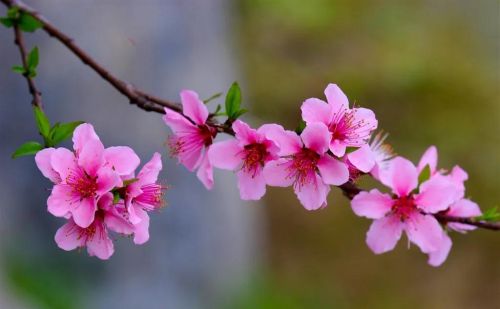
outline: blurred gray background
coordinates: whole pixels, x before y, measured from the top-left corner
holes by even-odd
[[[127,239],[118,239],[114,256],[106,263],[87,256],[85,251],[68,253],[58,249],[53,240],[54,233],[64,220],[52,217],[46,211],[45,201],[49,194],[50,183],[39,173],[31,157],[11,160],[9,155],[20,143],[37,138],[25,81],[10,71],[10,67],[20,61],[13,41],[13,33],[2,27],[0,33],[0,136],[3,142],[0,151],[0,236],[1,247],[0,290],[0,308],[35,308],[39,307],[82,308],[200,308],[217,307],[248,282],[251,273],[258,266],[260,258],[259,214],[258,205],[240,202],[231,173],[216,174],[215,192],[207,192],[193,174],[168,157],[164,143],[169,132],[158,114],[144,112],[133,106],[55,40],[51,39],[42,31],[25,35],[29,46],[38,45],[40,49],[39,77],[36,81],[43,95],[46,112],[52,121],[84,120],[93,124],[105,145],[128,145],[134,148],[145,164],[156,150],[162,153],[164,166],[160,179],[171,187],[166,194],[168,208],[152,215],[149,243],[136,247]],[[152,0],[78,1],[45,0],[26,2],[37,8],[50,20],[73,38],[98,61],[120,77],[154,94],[177,101],[180,89],[192,88],[205,98],[224,90],[239,76],[232,51],[229,1],[179,0]],[[0,14],[5,15],[5,8],[1,5]]]

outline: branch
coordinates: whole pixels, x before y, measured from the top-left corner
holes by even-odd
[[[129,99],[130,103],[146,111],[151,111],[164,114],[164,106],[182,114],[182,105],[158,97],[136,88],[132,84],[117,77],[100,64],[81,48],[72,39],[57,28],[38,12],[22,2],[17,0],[0,0],[3,3],[8,7],[17,6],[20,10],[29,14],[42,23],[44,31],[67,47],[74,55],[87,65],[118,91]],[[473,218],[466,218],[449,216],[439,213],[434,215],[438,221],[444,224],[453,222],[465,224],[491,230],[500,230],[500,223],[495,223],[483,221],[478,221]],[[347,198],[351,200],[363,190],[351,181],[344,184],[339,187]],[[211,115],[207,124],[213,127],[219,132],[234,135],[234,132],[231,127],[231,122],[219,123],[213,119],[215,115]],[[15,26],[16,45],[19,47],[23,62],[23,66],[27,68],[26,59],[26,52],[21,31]],[[40,93],[36,88],[32,79],[25,75],[28,82],[30,92],[33,96],[33,104],[41,107],[41,98]]]

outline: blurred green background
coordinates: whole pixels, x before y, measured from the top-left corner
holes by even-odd
[[[299,119],[301,101],[309,97],[323,98],[323,90],[329,82],[338,83],[352,102],[375,110],[381,128],[390,133],[389,141],[398,153],[416,161],[429,145],[437,145],[439,152],[439,165],[446,169],[458,163],[470,173],[466,194],[480,204],[483,209],[499,204],[500,140],[500,114],[499,1],[416,1],[247,0],[240,1],[237,40],[247,84],[248,101],[254,104],[252,110],[265,121],[280,122],[294,129]],[[269,229],[267,279],[271,286],[257,288],[239,303],[254,298],[248,308],[500,308],[500,239],[497,232],[477,231],[465,236],[452,234],[454,245],[448,260],[439,269],[426,265],[426,256],[414,247],[407,251],[406,239],[402,240],[393,252],[378,256],[371,253],[364,243],[369,221],[353,215],[345,198],[335,189],[330,195],[327,209],[310,213],[303,210],[290,189],[273,189],[265,198]]]
[[[302,100],[311,97],[323,98],[323,90],[329,82],[337,83],[353,103],[373,109],[379,120],[379,127],[390,133],[389,142],[399,154],[416,161],[429,145],[437,145],[439,152],[439,166],[446,169],[458,164],[468,171],[467,195],[486,209],[500,204],[499,181],[500,143],[500,3],[496,0],[397,1],[299,0],[238,0],[231,3],[230,27],[237,65],[241,71],[245,103],[251,104],[254,125],[269,122],[279,122],[291,129],[298,124]],[[308,212],[302,208],[290,188],[270,188],[264,200],[264,249],[256,254],[265,258],[238,294],[220,296],[217,308],[269,309],[340,308],[500,308],[500,234],[482,230],[465,235],[453,234],[453,248],[447,261],[439,268],[428,267],[425,255],[413,246],[408,251],[406,240],[402,239],[394,251],[376,257],[363,242],[371,221],[354,216],[347,201],[338,190],[331,190],[328,208],[315,212]],[[98,285],[101,262],[81,254],[69,262],[65,253],[33,260],[14,250],[4,254],[3,266],[10,290],[44,308],[83,308],[81,301]],[[373,185],[368,181],[361,181],[364,186]],[[22,242],[24,235],[16,235]]]

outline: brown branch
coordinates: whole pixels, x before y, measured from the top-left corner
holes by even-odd
[[[182,114],[182,109],[181,105],[155,96],[134,87],[132,84],[118,78],[92,58],[92,57],[81,48],[68,36],[62,32],[35,10],[18,0],[0,0],[3,3],[8,7],[14,6],[18,7],[21,11],[28,13],[42,23],[44,31],[67,47],[74,55],[91,68],[118,91],[129,99],[130,103],[146,111],[151,111],[164,114],[164,107],[167,107]],[[500,224],[482,221],[478,221],[473,218],[465,218],[449,216],[442,214],[433,215],[443,224],[454,222],[471,225],[486,229],[495,230],[500,230]],[[347,198],[351,200],[363,190],[351,181],[339,187]],[[213,127],[219,132],[234,135],[230,122],[222,123],[215,122],[212,114],[207,124]],[[21,31],[15,26],[16,39],[16,43],[19,47],[23,61],[23,66],[27,68],[26,59],[26,53]],[[27,78],[30,91],[34,98],[33,104],[41,107],[41,102],[40,93],[36,88],[33,81],[29,76],[24,76]]]
[[[43,108],[41,96],[41,92],[37,88],[33,79],[29,76],[27,60],[27,51],[24,40],[22,31],[20,30],[18,25],[15,22],[13,25],[14,35],[15,39],[14,42],[18,47],[21,58],[22,64],[24,71],[23,75],[27,82],[28,87],[29,91],[33,98],[31,104],[40,108],[41,109]]]

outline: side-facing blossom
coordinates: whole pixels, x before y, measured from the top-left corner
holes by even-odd
[[[346,164],[334,158],[327,153],[329,148],[331,138],[331,134],[325,124],[319,122],[315,122],[307,125],[300,137],[294,131],[287,131],[278,125],[268,132],[268,136],[278,144],[280,148],[279,154],[280,158],[270,162],[264,167],[264,176],[268,185],[285,187],[292,186],[298,198],[304,207],[309,210],[315,210],[326,206],[327,202],[326,199],[330,189],[330,185],[341,185],[348,181],[349,177],[349,172]]]
[[[72,216],[75,223],[82,228],[86,228],[93,223],[99,198],[115,187],[121,186],[122,182],[119,176],[131,173],[139,163],[139,159],[130,147],[115,147],[105,148],[90,124],[82,124],[75,129],[73,137],[73,151],[63,148],[48,148],[37,153],[35,160],[43,175],[55,183],[47,202],[48,211],[55,216],[62,217]]]
[[[379,179],[379,175],[384,172],[388,168],[390,160],[396,156],[392,148],[389,144],[385,143],[385,141],[388,135],[380,132],[374,136],[369,144],[370,149],[374,157],[375,164],[369,172],[375,179]]]
[[[367,144],[372,132],[377,128],[378,122],[372,110],[364,108],[349,108],[349,103],[347,97],[337,85],[333,84],[329,84],[325,90],[325,94],[327,102],[316,98],[312,98],[305,100],[301,107],[303,120],[308,124],[319,122],[325,124],[331,133],[329,143],[329,148],[335,156],[340,157],[344,156],[347,147],[354,147],[358,148]],[[366,159],[359,161],[365,164],[360,167],[367,170],[366,163],[374,164],[366,161],[373,160],[372,156],[366,152],[360,152],[357,156],[367,155]]]
[[[235,139],[228,140],[216,143],[211,146],[208,154],[210,162],[215,167],[228,170],[237,170],[238,185],[241,199],[246,200],[258,200],[266,193],[266,184],[263,173],[264,166],[270,161],[277,159],[279,148],[276,143],[266,136],[265,132],[275,125],[263,125],[257,130],[250,128],[247,124],[237,119],[232,126],[235,133]]]
[[[189,90],[185,90],[180,93],[183,110],[183,114],[179,113],[168,108],[165,108],[164,122],[170,127],[174,134],[169,137],[168,143],[172,155],[177,158],[179,162],[185,166],[188,170],[193,171],[197,169],[197,176],[207,189],[213,188],[213,170],[207,156],[208,149],[217,133],[215,129],[206,123],[209,113],[205,105],[200,99],[196,92]]]
[[[362,192],[355,196],[351,203],[353,210],[357,215],[366,217],[374,220],[367,234],[367,244],[374,253],[379,254],[393,249],[404,231],[411,242],[415,244],[425,253],[437,252],[441,247],[444,233],[439,223],[432,214],[448,209],[454,201],[456,194],[456,187],[449,181],[440,177],[432,177],[418,186],[418,170],[408,159],[397,157],[390,161],[390,165],[386,172],[381,174],[381,182],[392,190],[393,195],[385,194],[374,189],[369,192]],[[418,193],[414,190],[418,188]]]

